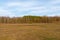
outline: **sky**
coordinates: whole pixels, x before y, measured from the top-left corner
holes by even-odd
[[[0,16],[5,16],[14,17],[15,16],[16,17],[28,15],[41,16],[60,16],[60,0],[0,0]]]

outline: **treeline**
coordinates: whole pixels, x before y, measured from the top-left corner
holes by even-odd
[[[60,17],[56,16],[52,17],[44,16],[25,16],[21,17],[11,17],[13,18],[7,17],[0,17],[0,23],[51,23],[60,22]]]

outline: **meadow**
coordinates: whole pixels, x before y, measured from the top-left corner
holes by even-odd
[[[60,40],[60,23],[33,23],[31,24],[0,24],[0,40]]]

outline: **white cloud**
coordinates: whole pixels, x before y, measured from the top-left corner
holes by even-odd
[[[8,3],[5,3],[5,6],[4,6],[7,10],[4,9],[4,8],[1,9],[0,7],[0,15],[5,15],[8,16],[9,15],[9,16],[17,16],[15,15],[17,13],[18,14],[18,13],[22,13],[24,16],[25,14],[27,15],[26,13],[23,13],[23,12],[28,12],[28,15],[32,14],[32,15],[34,14],[34,15],[38,15],[38,14],[49,14],[50,13],[56,12],[60,10],[60,6],[54,6],[54,4],[60,3],[60,0],[53,0],[47,3],[45,2],[44,4],[43,2],[38,3],[37,0],[25,1],[25,2],[21,2],[19,1],[19,2],[17,2],[15,1],[15,2],[8,2]],[[19,14],[21,16],[21,14]],[[5,6],[7,6],[5,7]],[[15,11],[13,12],[13,11]],[[17,12],[15,13],[15,12]],[[7,8],[6,7],[7,7]]]
[[[4,9],[0,7],[0,16],[10,16],[11,17],[15,15],[13,14],[7,10]]]
[[[55,4],[60,3],[60,0],[54,0],[50,2],[52,3],[50,4]]]
[[[7,3],[6,6],[11,7],[15,6],[24,7],[30,7],[36,4],[33,2],[9,2],[11,3]]]

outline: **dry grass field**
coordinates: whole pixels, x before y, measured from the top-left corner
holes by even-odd
[[[60,40],[60,24],[56,24],[52,23],[51,25],[51,23],[47,24],[42,23],[40,24],[0,24],[0,40]]]

